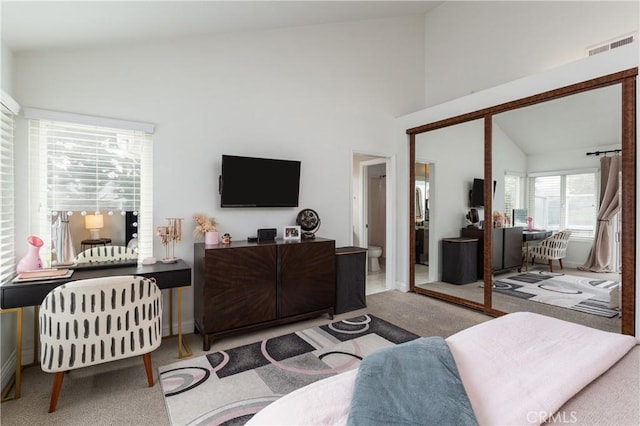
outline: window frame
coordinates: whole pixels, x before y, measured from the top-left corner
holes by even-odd
[[[138,133],[143,134],[145,139],[141,144],[139,200],[138,213],[138,264],[144,259],[153,255],[153,132],[156,127],[152,124],[69,113],[51,111],[34,108],[24,108],[24,117],[29,120],[29,153],[31,205],[37,207],[31,210],[30,225],[31,233],[40,236],[46,244],[41,251],[41,256],[45,265],[51,265],[51,208],[48,195],[48,176],[49,172],[47,142],[48,135],[36,135],[32,133],[32,122],[47,122],[72,123],[72,125],[110,129],[114,132]],[[87,214],[93,213],[87,210]]]
[[[15,139],[14,134],[16,125],[15,118],[20,112],[20,105],[3,90],[0,95],[1,119],[0,162],[2,166],[0,170],[0,284],[5,284],[14,277],[16,268],[16,245],[15,224],[16,220],[15,205]]]
[[[597,221],[597,215],[599,208],[599,192],[600,170],[597,168],[582,168],[580,169],[575,169],[539,172],[532,172],[527,175],[527,186],[528,190],[527,201],[527,206],[530,216],[534,218],[534,226],[540,226],[540,223],[536,224],[536,217],[539,216],[536,212],[535,207],[535,179],[541,177],[560,177],[560,230],[564,229],[568,229],[572,231],[570,240],[576,240],[591,241],[595,238],[595,234]],[[593,200],[595,208],[595,213],[593,219],[593,225],[589,235],[585,235],[585,230],[570,228],[568,225],[567,186],[566,182],[567,176],[574,175],[580,175],[583,174],[593,174],[594,192]]]

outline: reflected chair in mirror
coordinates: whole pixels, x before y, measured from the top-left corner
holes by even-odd
[[[41,349],[41,367],[44,372],[55,373],[48,413],[55,412],[65,372],[80,368],[136,356],[142,355],[149,388],[154,385],[150,353],[161,345],[162,333],[162,295],[154,279],[137,276],[114,276],[73,281],[55,288],[45,298],[40,307],[39,318]]]
[[[541,240],[539,244],[529,249],[529,254],[532,266],[536,258],[540,258],[548,261],[550,272],[553,272],[553,260],[558,260],[561,269],[563,269],[562,259],[566,257],[566,253],[569,240],[571,234],[571,230],[562,230],[543,240]]]
[[[114,261],[131,260],[137,259],[137,253],[134,249],[121,246],[99,246],[97,247],[93,247],[84,251],[77,255],[74,261],[79,264],[81,263],[102,262]]]

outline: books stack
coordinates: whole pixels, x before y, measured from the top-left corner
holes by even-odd
[[[50,269],[43,269],[28,271],[19,274],[11,281],[15,283],[33,281],[48,280],[67,278],[73,274],[73,269],[61,269],[54,268]]]

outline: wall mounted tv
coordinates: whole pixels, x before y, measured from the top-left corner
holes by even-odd
[[[297,207],[299,198],[300,168],[301,162],[297,161],[222,155],[222,173],[219,180],[219,190],[221,198],[221,207]]]
[[[484,179],[474,178],[473,182],[472,189],[469,193],[469,203],[470,207],[484,207]],[[495,192],[497,183],[495,180],[493,183],[493,192],[495,196]]]

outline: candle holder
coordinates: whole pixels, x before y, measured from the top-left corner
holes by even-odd
[[[182,218],[167,218],[167,226],[158,226],[156,229],[156,234],[160,237],[162,245],[165,249],[165,256],[161,261],[164,263],[173,263],[177,262],[177,258],[175,256],[175,245],[180,242],[182,235]]]

